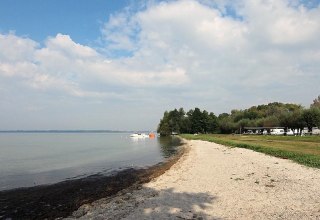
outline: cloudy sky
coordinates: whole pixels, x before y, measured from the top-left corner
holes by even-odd
[[[297,103],[308,106],[320,93],[320,2],[315,0],[306,1],[292,0],[184,0],[180,1],[78,0],[29,0],[0,0],[0,130],[11,129],[104,129],[127,130],[154,130],[165,110],[182,107],[186,109],[197,107],[211,111],[215,114],[275,101]]]

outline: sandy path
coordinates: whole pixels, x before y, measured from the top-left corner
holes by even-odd
[[[110,201],[104,200],[97,201],[92,205],[83,206],[75,215],[86,219],[90,218],[97,219],[227,219],[320,219],[320,170],[299,165],[290,161],[269,156],[249,150],[236,148],[230,148],[213,143],[198,141],[189,141],[190,151],[185,155],[169,170],[161,176],[146,184],[137,190],[124,192],[124,194]]]

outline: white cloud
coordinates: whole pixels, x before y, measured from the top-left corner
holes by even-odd
[[[131,13],[127,10],[124,11],[115,15],[110,15],[108,22],[104,24],[103,28],[102,29],[103,38],[106,42],[107,48],[109,50],[123,50],[132,51],[136,49],[137,45],[135,44],[137,31],[138,26],[134,20],[135,19],[131,19]]]
[[[146,87],[169,85],[178,85],[187,81],[185,70],[177,67],[161,67],[156,70],[153,69],[143,68],[142,59],[140,64],[134,62],[130,59],[109,60],[90,47],[75,43],[68,35],[59,34],[55,37],[50,37],[46,40],[44,48],[39,47],[37,43],[29,39],[11,35],[0,35],[1,45],[13,45],[19,54],[15,55],[11,47],[3,47],[1,57],[8,56],[0,60],[0,75],[7,77],[14,77],[19,81],[28,86],[42,91],[49,90],[63,91],[73,96],[84,97],[91,97],[104,98],[113,97],[126,99],[125,95],[120,95],[108,88],[108,86]],[[85,89],[89,81],[92,84],[103,83],[107,87],[97,92],[95,88]]]
[[[34,41],[27,38],[22,38],[17,36],[13,33],[10,33],[6,35],[0,35],[0,61],[1,63],[8,62],[12,62],[29,61],[33,59],[33,54],[35,50],[38,46],[38,43]]]
[[[291,101],[306,104],[319,93],[320,73],[320,44],[318,38],[320,34],[320,6],[309,8],[300,3],[287,0],[269,0],[229,1],[187,0],[183,1],[164,1],[159,3],[147,4],[143,10],[134,12],[127,8],[117,14],[112,14],[102,28],[102,34],[106,47],[97,50],[73,41],[70,36],[61,34],[48,38],[41,47],[38,42],[12,34],[0,34],[0,77],[14,79],[20,86],[25,85],[37,91],[48,91],[66,94],[70,96],[95,98],[99,100],[112,99],[130,101],[135,100],[144,105],[148,102],[152,104],[154,99],[161,100],[161,106],[173,106],[177,104],[192,107],[190,103],[220,112],[261,103],[265,101]],[[230,16],[230,8],[234,11]]]
[[[70,37],[69,35],[64,35],[59,33],[55,36],[57,37],[49,37],[47,41],[46,42],[46,47],[45,49],[59,52],[71,58],[83,58],[87,59],[98,56],[98,53],[93,49],[87,46],[84,46],[74,42]]]
[[[317,37],[320,33],[320,8],[307,9],[304,5],[300,4],[295,7],[290,6],[290,1],[280,0],[272,0],[264,1],[260,0],[256,1],[246,1],[245,6],[241,9],[244,16],[252,33],[252,37],[256,37],[259,41],[263,40],[267,43],[274,44],[278,46],[284,45],[297,46],[301,44],[308,45],[312,43],[318,43]]]

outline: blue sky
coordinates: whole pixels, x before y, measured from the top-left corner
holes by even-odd
[[[35,0],[26,1],[2,0],[0,4],[0,129],[104,129],[127,130],[154,130],[165,110],[182,107],[186,109],[197,107],[211,111],[215,114],[275,101],[297,103],[307,106],[320,94],[320,43],[318,39],[320,35],[320,12],[319,1],[278,0],[243,0],[239,1],[221,0],[147,1],[122,0],[118,1],[82,0],[47,1]]]
[[[85,0],[34,0],[30,1],[16,0],[2,0],[0,3],[0,28],[1,32],[15,31],[17,35],[27,36],[37,41],[43,41],[49,36],[54,36],[58,33],[63,33],[72,36],[75,41],[86,44],[94,42],[100,35],[100,28],[103,23],[107,21],[109,15],[124,8],[130,4],[128,0],[107,1],[101,0],[93,0],[89,1]]]

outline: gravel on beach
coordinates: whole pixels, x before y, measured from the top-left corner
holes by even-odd
[[[69,219],[77,218],[84,219],[300,219],[320,219],[320,170],[297,164],[289,160],[277,158],[260,153],[245,149],[227,147],[213,143],[202,141],[188,141],[189,149],[171,168],[162,175],[145,184],[132,187],[119,192],[115,198],[103,199],[81,206]]]

